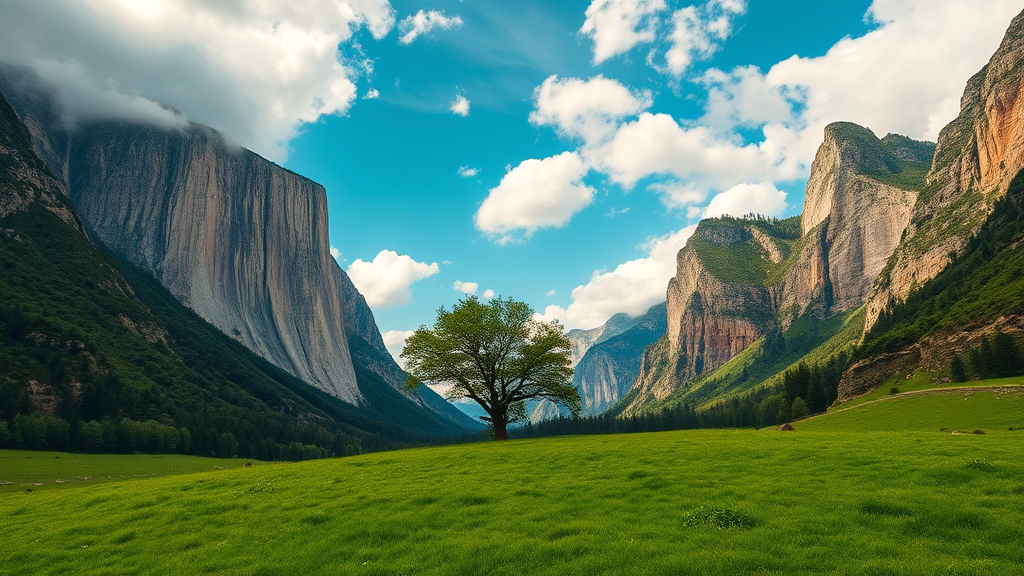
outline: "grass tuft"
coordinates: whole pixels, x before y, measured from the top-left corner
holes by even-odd
[[[756,522],[753,518],[737,510],[712,506],[702,506],[692,510],[685,515],[684,526],[691,527],[711,527],[719,529],[749,529],[755,526]]]

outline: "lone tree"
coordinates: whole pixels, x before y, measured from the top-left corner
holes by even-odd
[[[474,296],[467,296],[448,311],[440,308],[433,330],[422,326],[408,339],[401,355],[410,374],[407,386],[412,391],[424,382],[451,385],[445,395],[450,400],[468,398],[480,405],[489,415],[481,418],[493,424],[495,440],[507,440],[507,424],[526,418],[525,401],[529,399],[547,399],[566,406],[577,417],[581,404],[579,395],[572,383],[573,371],[569,357],[570,343],[558,322],[545,322],[533,319],[534,311],[527,303],[499,297],[484,303]]]

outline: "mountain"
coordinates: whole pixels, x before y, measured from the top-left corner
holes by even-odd
[[[261,358],[183,306],[149,274],[90,241],[64,186],[33,151],[29,133],[5,99],[0,98],[0,426],[17,446],[35,448],[199,453],[268,458],[298,458],[354,453],[421,442],[442,430],[454,435],[465,430],[439,417],[410,419],[402,426],[389,424],[367,407],[356,407],[315,388]]]
[[[849,123],[827,125],[808,180],[803,215],[784,220],[724,217],[702,221],[677,258],[677,273],[667,288],[668,334],[644,354],[640,376],[621,409],[625,413],[646,409],[672,396],[705,403],[727,392],[739,392],[775,374],[836,335],[849,333],[847,321],[853,312],[864,305],[876,276],[882,271],[907,226],[936,145],[893,134],[879,139],[868,129]],[[747,350],[740,369],[723,380],[710,375]]]
[[[624,313],[619,313],[614,315],[601,326],[590,329],[570,329],[566,334],[571,343],[570,358],[573,367],[579,363],[591,347],[605,341],[630,329],[639,321],[639,317],[635,318]]]
[[[873,287],[867,306],[867,334],[858,359],[844,375],[839,388],[840,399],[850,398],[875,388],[894,373],[912,373],[918,370],[947,371],[953,358],[978,353],[987,341],[1009,334],[1018,339],[1024,331],[1024,253],[1020,210],[1024,194],[1024,12],[1013,20],[999,48],[985,67],[969,81],[962,98],[960,115],[940,132],[935,159],[905,235]],[[975,376],[983,375],[984,367],[974,367]]]
[[[571,344],[570,355],[571,364],[574,368],[574,383],[582,398],[584,415],[596,414],[617,401],[621,394],[619,390],[624,386],[627,391],[636,374],[629,375],[629,368],[619,367],[620,362],[630,366],[637,363],[638,355],[634,358],[629,346],[607,349],[610,354],[595,355],[594,359],[584,365],[580,365],[592,348],[596,347],[627,332],[646,320],[647,324],[658,322],[649,318],[650,310],[645,315],[636,317],[623,313],[617,313],[602,325],[591,329],[573,329],[565,333]],[[529,421],[534,424],[567,415],[567,411],[547,399],[528,405]],[[637,341],[644,341],[646,332],[642,330],[632,337]]]
[[[89,233],[119,257],[150,273],[179,300],[213,325],[275,365],[344,401],[395,416],[400,423],[411,417],[433,422],[435,416],[464,428],[478,425],[431,391],[406,393],[402,371],[388,354],[367,304],[329,253],[326,193],[321,186],[274,164],[249,151],[229,145],[219,133],[201,125],[167,128],[132,123],[95,121],[67,128],[61,108],[31,71],[4,66],[0,82],[32,136],[33,147],[54,173],[60,176]]]
[[[786,382],[786,394],[774,397],[775,405],[805,397],[811,388],[820,387],[813,403],[851,398],[875,387],[894,374],[924,369],[949,374],[954,359],[985,357],[997,338],[1008,351],[1024,329],[1020,316],[1024,291],[1017,260],[1020,174],[1024,157],[1024,12],[1013,21],[1001,45],[986,67],[968,82],[959,117],[942,130],[936,145],[893,134],[878,140],[870,130],[847,122],[828,126],[812,167],[798,231],[791,221],[723,218],[703,221],[677,258],[677,273],[668,286],[668,333],[644,352],[640,377],[613,413],[630,414],[684,402],[694,406],[722,406],[721,399],[756,388],[760,399]],[[788,404],[779,410],[779,418],[788,418]],[[991,371],[975,365],[975,376]]]
[[[592,345],[575,367],[573,382],[583,400],[582,414],[586,416],[600,414],[624,397],[640,373],[640,361],[645,348],[663,336],[666,331],[666,306],[664,303],[652,307],[642,316],[635,319],[629,329]]]

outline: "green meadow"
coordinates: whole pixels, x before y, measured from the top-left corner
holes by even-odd
[[[0,574],[439,574],[667,574],[1020,575],[1024,551],[1024,394],[958,393],[886,399],[794,424],[798,430],[705,430],[606,436],[561,437],[405,450],[329,460],[271,464],[178,457],[77,455],[0,451],[0,480],[12,481],[0,495]],[[95,480],[55,484],[55,479],[88,475]],[[23,484],[33,479],[47,484],[26,494]]]

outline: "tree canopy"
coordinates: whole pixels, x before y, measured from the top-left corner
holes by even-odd
[[[445,395],[450,400],[467,398],[479,404],[488,414],[484,419],[493,425],[496,440],[507,440],[507,424],[526,418],[525,401],[532,399],[546,399],[565,406],[577,417],[581,406],[580,396],[572,383],[573,371],[569,357],[570,343],[558,321],[546,322],[534,319],[534,310],[524,302],[498,297],[485,303],[473,295],[459,301],[450,312],[441,307],[432,330],[423,325],[409,337],[401,355],[411,376],[407,385],[412,390],[425,382],[449,386]]]

